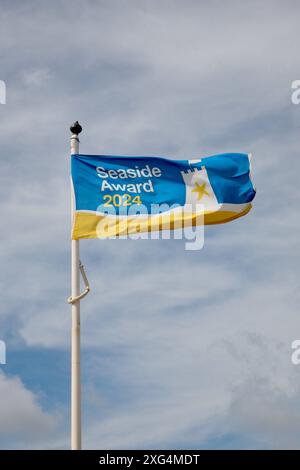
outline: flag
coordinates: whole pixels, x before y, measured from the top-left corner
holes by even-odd
[[[244,215],[250,211],[255,192],[251,179],[250,155],[239,153],[226,153],[194,160],[173,160],[161,157],[140,157],[91,155],[75,154],[71,156],[71,169],[74,203],[72,239],[117,237],[135,233],[179,228],[183,226],[194,226],[198,224],[218,224],[228,222]]]

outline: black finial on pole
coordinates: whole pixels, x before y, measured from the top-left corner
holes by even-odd
[[[78,121],[74,122],[70,127],[70,131],[73,132],[71,133],[77,135],[81,133],[82,132],[82,128]]]

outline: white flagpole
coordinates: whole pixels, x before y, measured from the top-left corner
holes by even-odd
[[[81,394],[80,371],[80,299],[72,303],[72,326],[71,349],[71,450],[81,450]],[[73,299],[80,295],[80,274],[79,265],[80,261],[79,254],[79,240],[71,240],[71,295]],[[82,129],[79,123],[75,122],[70,128],[72,134],[70,143],[71,145],[71,154],[79,154],[79,140],[78,135]],[[72,202],[71,201],[72,217],[74,207],[73,194],[71,194]]]

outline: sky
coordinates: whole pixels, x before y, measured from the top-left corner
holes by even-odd
[[[300,5],[296,0],[279,1],[109,0],[36,1],[0,0],[0,79],[6,83],[6,104],[0,104],[1,185],[1,270],[0,339],[6,343],[8,362],[0,367],[0,449],[67,449],[70,445],[70,308],[66,301],[70,293],[70,188],[69,125],[78,119],[83,127],[79,151],[86,154],[157,155],[186,160],[224,152],[252,152],[253,176],[257,191],[253,209],[247,216],[229,224],[206,227],[204,249],[186,252],[183,240],[82,240],[81,255],[93,291],[82,301],[82,370],[83,448],[88,449],[274,449],[300,448],[300,365],[291,364],[291,343],[300,337],[299,296],[299,161],[300,107],[291,102],[291,83],[300,78],[297,50],[299,35]]]

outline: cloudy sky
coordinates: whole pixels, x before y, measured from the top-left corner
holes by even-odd
[[[300,447],[300,367],[291,363],[291,342],[300,338],[299,296],[299,186],[300,106],[291,104],[291,82],[300,78],[298,52],[300,5],[296,0],[281,1],[111,0],[34,1],[0,0],[0,80],[6,81],[7,105],[0,105],[1,187],[1,275],[0,339],[7,343],[7,365],[0,365],[0,448],[68,448],[70,412],[70,309],[66,302],[70,289],[69,125],[77,119],[82,123],[81,153],[97,154],[159,155],[187,159],[224,152],[252,152],[254,177],[258,192],[252,213],[238,221],[205,229],[205,248],[199,252],[184,251],[184,241],[83,240],[80,255],[87,269],[93,292],[82,302],[83,448],[271,449]]]

